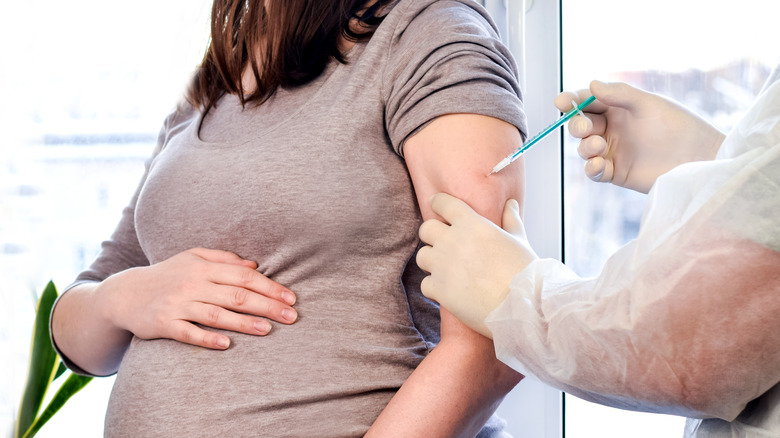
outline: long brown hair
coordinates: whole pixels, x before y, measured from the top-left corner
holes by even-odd
[[[262,103],[280,87],[291,87],[304,84],[319,76],[332,58],[345,64],[345,57],[338,47],[342,37],[352,42],[369,38],[382,19],[378,12],[392,0],[363,0],[214,0],[211,15],[211,39],[203,60],[195,73],[187,94],[190,103],[206,112],[226,93],[236,94],[244,105],[249,102]],[[242,84],[242,73],[248,65],[252,69],[257,86],[251,93],[245,93]],[[358,27],[352,21],[357,19]]]

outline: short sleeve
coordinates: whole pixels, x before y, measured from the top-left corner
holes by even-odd
[[[495,25],[487,12],[475,1],[405,2],[398,6],[407,8],[400,12],[404,15],[395,31],[389,48],[387,67],[383,81],[386,129],[396,152],[403,156],[402,145],[406,138],[438,116],[457,113],[470,113],[494,117],[516,126],[524,138],[527,134],[526,119],[522,106],[522,94],[518,79],[517,66],[509,50],[501,41]]]

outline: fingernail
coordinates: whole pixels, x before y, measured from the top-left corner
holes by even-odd
[[[295,303],[296,299],[295,297],[292,293],[287,291],[282,291],[281,296],[282,300],[286,302],[287,304],[292,305]]]
[[[230,344],[230,340],[228,338],[220,337],[218,337],[216,343],[219,348],[225,349],[228,348]]]
[[[284,319],[289,322],[294,322],[297,318],[297,313],[295,310],[291,309],[283,309],[281,313],[283,319]]]
[[[271,329],[271,325],[269,322],[265,321],[258,321],[254,323],[254,327],[256,330],[262,334],[267,334]]]

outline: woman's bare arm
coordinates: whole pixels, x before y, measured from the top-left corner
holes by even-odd
[[[497,407],[503,398],[523,377],[496,359],[492,341],[473,331],[442,308],[441,315],[441,341],[412,374],[373,425],[367,436],[474,437]],[[487,176],[494,165],[518,147],[522,140],[517,128],[498,119],[474,114],[453,114],[440,117],[405,142],[404,153],[424,220],[436,217],[430,206],[430,199],[435,193],[445,192],[463,199],[479,213],[499,224],[506,200],[512,197],[523,204],[524,178],[522,161],[517,161],[498,174]]]

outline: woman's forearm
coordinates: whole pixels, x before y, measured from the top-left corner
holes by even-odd
[[[437,437],[474,437],[493,413],[505,395],[524,377],[496,359],[492,342],[468,328],[442,309],[442,341],[422,362],[406,381],[373,425],[366,437],[416,436]]]
[[[51,321],[52,338],[61,353],[85,372],[100,376],[110,375],[116,372],[132,337],[131,333],[117,327],[111,322],[109,297],[98,292],[102,283],[85,283],[74,287],[61,296],[52,312]]]
[[[232,252],[194,247],[153,265],[126,269],[113,275],[98,283],[80,285],[64,294],[54,309],[52,319],[53,340],[65,356],[86,372],[98,375],[113,374],[117,369],[133,335],[143,339],[169,339],[206,348],[224,350],[230,346],[230,338],[202,326],[259,336],[267,335],[271,325],[264,318],[290,325],[296,321],[298,315],[292,307],[296,299],[293,292],[259,273],[255,262],[243,259]]]

